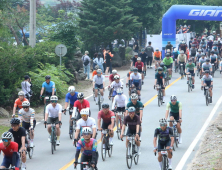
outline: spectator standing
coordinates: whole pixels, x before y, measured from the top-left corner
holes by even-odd
[[[103,73],[104,71],[103,65],[104,61],[101,53],[98,53],[97,57],[93,60],[93,64],[94,63],[100,67],[98,68],[102,70]]]
[[[193,37],[191,37],[189,43],[189,50],[191,48],[193,40]]]
[[[82,56],[83,66],[85,75],[86,73],[88,78],[89,80],[90,66],[90,62],[91,60],[88,55],[90,53],[87,51],[85,51],[85,55]]]
[[[153,58],[154,49],[151,45],[151,42],[148,42],[148,45],[145,49],[145,51],[148,57],[147,60],[147,68],[152,68],[152,65],[151,67]]]
[[[30,102],[30,98],[32,94],[31,87],[32,87],[31,80],[31,79],[27,74],[24,78],[24,80],[21,84],[22,90],[25,94],[25,98],[29,100]]]
[[[139,52],[139,45],[138,40],[137,38],[133,45],[133,48],[134,52],[140,53]]]
[[[207,36],[210,36],[211,30],[209,29],[207,33]]]
[[[107,47],[105,57],[106,66],[106,69],[105,74],[108,75],[108,73],[110,66],[111,60],[110,62],[111,58],[111,57],[109,53],[110,53],[110,51]]]

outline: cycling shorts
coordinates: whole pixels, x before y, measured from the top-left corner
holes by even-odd
[[[29,130],[29,129],[31,126],[31,124],[23,121],[22,123],[22,127],[26,129],[28,132]],[[36,124],[36,120],[33,120],[33,130],[35,128]]]
[[[166,69],[172,68],[172,65],[164,65],[168,68]]]
[[[177,113],[170,112],[170,118],[171,116],[175,118],[174,119],[178,121],[179,119],[179,112]]]
[[[129,127],[126,134],[126,136],[129,136],[136,135],[136,130],[131,130]],[[140,130],[139,132],[139,137],[140,135]]]
[[[12,157],[3,156],[5,157],[3,157],[3,161],[1,165],[2,166],[3,166],[7,168],[9,168],[12,163]],[[16,160],[15,167],[18,168],[19,168],[20,164],[20,158],[18,154],[18,152],[16,156]]]
[[[155,60],[160,61],[160,58],[154,57]]]
[[[165,89],[165,87],[163,87],[163,83],[161,82],[162,83],[157,82],[157,85],[160,85],[158,86],[162,85],[161,88],[161,89]]]
[[[54,124],[52,123],[58,124],[59,122],[59,121],[58,117],[54,118],[50,117],[48,117],[47,122],[47,124]]]
[[[158,150],[162,149],[166,149],[164,148],[171,146],[171,139],[170,139],[166,141],[162,141],[158,140]],[[157,151],[160,152],[162,151]]]
[[[189,70],[188,68],[188,73],[189,71],[192,77],[195,76],[194,70]]]
[[[138,72],[141,73],[142,73],[142,69],[138,69]]]
[[[95,84],[95,89],[103,89],[103,84],[97,85],[99,84]]]
[[[133,83],[136,88],[136,90],[141,90],[141,88],[139,84],[139,82],[133,82]]]
[[[117,111],[120,112],[125,112],[125,107],[117,107]]]
[[[102,128],[103,130],[108,129],[108,126],[111,125],[111,121],[108,123],[103,122],[102,124]]]
[[[46,96],[50,96],[51,97],[52,96],[52,92],[48,92],[46,90],[44,95]],[[56,95],[56,92],[54,92],[54,95]]]

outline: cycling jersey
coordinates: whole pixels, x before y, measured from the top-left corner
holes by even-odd
[[[77,98],[78,92],[75,92],[75,93],[72,97],[71,93],[67,93],[65,98],[65,102],[67,102],[67,104],[70,100],[70,104],[73,106],[75,102],[76,100],[77,102]]]
[[[18,127],[20,128],[16,131],[13,131],[12,127],[10,130],[9,128],[9,133],[10,131],[13,135],[14,141],[15,142],[18,144],[18,149],[19,151],[22,145],[22,140],[21,142],[22,137],[27,137],[26,136],[26,130],[22,127]],[[25,138],[25,143],[27,143],[27,139]]]
[[[173,47],[173,45],[171,44],[167,44],[165,47],[166,50],[169,49],[171,50]]]
[[[213,50],[214,54],[217,55],[219,54],[219,51],[217,50]]]
[[[144,68],[144,63],[142,62],[138,63],[140,62],[136,62],[135,65],[136,69],[137,67],[139,71],[142,71],[143,66]]]
[[[199,61],[199,60],[202,56],[202,55],[198,53],[196,56],[196,60]]]
[[[217,57],[217,55],[212,55],[214,56],[210,55],[211,63],[214,63],[216,61]]]
[[[186,65],[186,70],[188,67],[189,71],[194,70],[195,66],[195,64],[193,63],[189,64],[188,62]]]
[[[173,136],[173,132],[172,128],[169,127],[168,126],[164,132],[161,128],[156,128],[155,130],[154,137],[158,137],[157,136],[159,137],[159,141],[164,142],[170,140],[170,136]]]
[[[202,56],[199,60],[199,62],[201,65],[202,68],[202,64],[206,62],[206,58],[202,58]]]
[[[133,66],[135,66],[135,64],[137,61],[137,57],[132,57],[131,60],[133,62]]]
[[[90,108],[90,104],[88,100],[84,99],[83,100],[81,104],[79,100],[75,101],[74,105],[74,109],[73,113],[75,113],[75,108],[79,108],[78,109],[80,113],[82,109],[86,108]]]
[[[113,81],[110,86],[110,87],[114,89],[115,93],[116,92],[118,88],[123,88],[123,83],[124,82],[120,81],[118,83],[115,81]]]
[[[175,105],[174,105],[170,102],[167,104],[166,109],[167,110],[171,109],[171,112],[175,113],[179,113],[179,110],[182,110],[182,103],[178,101],[177,101]]]
[[[196,48],[192,48],[190,49],[191,53],[191,56],[195,56],[196,54],[197,49]]]
[[[222,62],[221,60],[220,65],[222,68]]]
[[[184,53],[186,53],[187,45],[185,44],[181,44],[180,48],[182,48],[180,49],[184,51]]]
[[[174,59],[177,59],[179,54],[178,51],[177,52],[173,52]]]
[[[179,62],[185,62],[186,58],[186,55],[184,54],[179,54],[178,58]]]
[[[83,150],[83,152],[81,152],[85,155],[90,156],[92,155],[92,152],[96,152],[97,150],[97,140],[92,138],[90,140],[88,143],[84,141],[86,140],[83,138],[82,138],[78,141],[77,146],[77,151],[79,151]],[[78,161],[78,156],[77,159]]]
[[[112,111],[115,107],[115,104],[117,104],[117,107],[125,107],[127,104],[127,97],[123,94],[121,95],[116,95],[114,98],[112,106]]]
[[[208,49],[204,48],[202,50],[205,55],[206,55],[206,54],[208,51]]]
[[[134,72],[130,74],[130,81],[131,79],[133,83],[139,83],[139,82],[141,79],[141,74],[139,73],[135,74]]]
[[[33,122],[35,114],[35,110],[31,108],[28,109],[30,110],[26,112],[23,108],[19,110],[18,118],[23,121],[27,123],[31,123],[32,126],[33,124]]]
[[[43,82],[42,87],[45,88],[46,92],[52,93],[50,92],[52,92],[52,88],[55,88],[55,83],[52,81],[50,81],[49,84],[45,82]],[[53,91],[56,92],[56,89]]]
[[[59,113],[62,113],[62,106],[61,105],[57,103],[55,107],[53,107],[51,103],[47,105],[46,108],[46,113],[48,113],[48,117],[55,118],[59,117]]]
[[[18,99],[15,100],[14,107],[17,108],[17,107],[21,109],[22,107],[22,102],[24,102],[24,101],[28,101],[28,99],[24,98],[23,101],[22,101],[18,98]]]
[[[13,154],[13,152],[18,152],[18,144],[15,142],[10,142],[9,146],[5,147],[3,143],[0,143],[0,154],[2,150],[2,152],[3,152],[6,157],[8,157],[12,158]]]
[[[109,76],[109,79],[112,83],[114,80],[114,76],[116,76],[112,74]],[[116,74],[117,75],[120,77],[120,75]]]
[[[128,72],[127,75],[127,76],[129,79],[132,72]]]
[[[163,72],[160,74],[157,72],[155,75],[155,79],[157,79],[157,83],[163,85],[163,79],[165,78],[165,74]]]
[[[101,111],[98,112],[98,119],[102,119],[101,118],[103,119],[103,123],[110,123],[111,121],[111,119],[115,119],[115,115],[114,112],[113,112],[109,110],[107,114],[104,113],[102,109]]]
[[[205,74],[202,79],[202,81],[208,85],[209,86],[213,80],[212,76],[210,75],[207,77]]]
[[[77,121],[77,124],[76,129],[80,129],[84,127],[90,127],[92,130],[92,128],[96,128],[96,123],[94,118],[90,117],[88,117],[86,121],[82,119],[82,118]]]
[[[153,55],[155,57],[160,59],[161,57],[161,52],[159,51],[157,52],[156,50]]]
[[[211,63],[208,64],[204,63],[202,65],[203,70],[210,70],[212,67]]]
[[[136,131],[136,126],[139,125],[140,125],[140,117],[138,115],[134,115],[133,119],[131,119],[131,118],[128,114],[124,119],[123,125],[124,124],[126,127],[127,125],[129,129],[133,131]]]
[[[173,62],[173,60],[170,56],[168,60],[166,56],[163,60],[163,64],[164,62],[165,66],[168,66],[172,64]]]
[[[145,53],[140,53],[139,56],[141,57],[141,61],[145,64],[146,64],[146,60],[148,57],[148,55],[144,52]]]
[[[136,110],[136,114],[139,115],[140,115],[140,110],[143,110],[144,107],[142,102],[138,101],[137,102],[135,106],[132,102],[132,101],[128,103],[126,109],[127,111],[128,109],[128,108],[132,106],[133,108],[134,106]]]
[[[95,75],[93,78],[93,82],[96,84],[100,85],[103,84],[104,80],[105,82],[105,78],[102,74],[101,76]]]

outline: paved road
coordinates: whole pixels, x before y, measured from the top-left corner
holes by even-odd
[[[196,77],[195,89],[190,93],[188,93],[187,88],[186,79],[180,80],[178,73],[174,73],[166,92],[166,101],[169,102],[170,95],[175,94],[180,102],[181,101],[183,105],[183,120],[182,127],[183,131],[182,135],[183,139],[183,144],[179,145],[179,147],[174,153],[172,163],[173,168],[175,169],[177,165],[205,122],[221,95],[222,89],[221,76],[217,70],[214,80],[214,90],[213,103],[206,107],[203,91],[200,90],[200,79]],[[50,145],[47,139],[48,134],[42,123],[42,122],[36,127],[35,136],[35,148],[34,155],[32,160],[27,159],[27,169],[35,170],[39,169],[50,170],[69,170],[73,169],[72,161],[73,161],[75,153],[75,148],[72,144],[72,142],[69,138],[68,133],[68,116],[63,116],[62,120],[63,124],[61,129],[62,133],[60,138],[61,144],[54,155],[51,154]],[[157,104],[156,92],[153,88],[154,80],[154,70],[149,69],[148,74],[145,79],[142,91],[142,102],[145,104],[143,121],[142,125],[143,129],[141,148],[142,153],[141,154],[138,165],[133,164],[132,169],[147,170],[155,170],[159,169],[157,159],[152,152],[153,148],[153,137],[154,131],[159,125],[158,120],[165,116],[165,110],[166,104],[160,107]],[[111,158],[107,158],[105,162],[103,162],[100,156],[98,164],[98,169],[105,169],[109,170],[116,169],[127,170],[125,158],[125,142],[118,140],[115,134],[114,141],[114,150]],[[91,102],[92,117],[97,118],[98,108],[91,97],[87,99]],[[184,167],[182,169],[186,169],[188,164],[190,163],[195,154],[200,142],[199,142],[186,162]],[[124,84],[126,72],[121,72],[121,78],[124,78]],[[105,99],[108,103],[108,93],[106,90],[105,96],[106,95]],[[101,143],[99,143],[98,147],[99,155],[100,153]],[[123,93],[127,94],[127,90],[125,88]],[[219,106],[218,110],[222,110],[222,106]],[[2,160],[2,156],[0,156],[0,160]],[[215,117],[217,114],[214,115],[214,119]]]

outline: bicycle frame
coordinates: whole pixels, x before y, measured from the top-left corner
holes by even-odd
[[[188,92],[192,91],[192,75],[190,74],[188,74]]]

